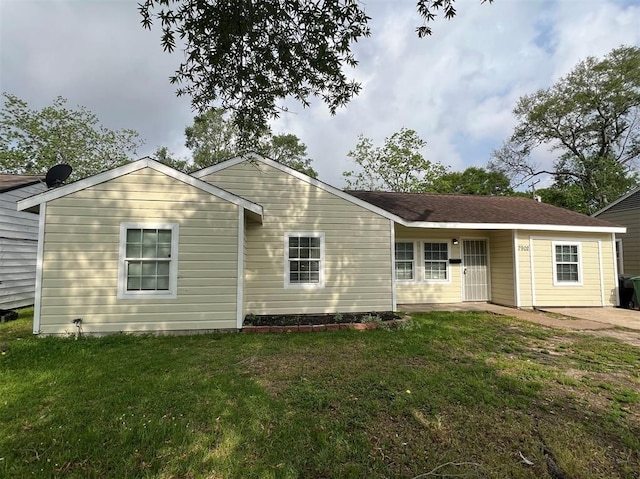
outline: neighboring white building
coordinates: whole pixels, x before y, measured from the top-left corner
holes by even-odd
[[[0,309],[10,309],[27,306],[34,304],[38,229],[38,214],[17,210],[17,202],[25,198],[45,191],[47,188],[43,181],[43,177],[35,176],[0,174]]]

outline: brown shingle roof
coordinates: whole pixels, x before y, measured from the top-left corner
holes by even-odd
[[[44,180],[44,176],[15,175],[15,174],[0,174],[0,192],[4,192],[25,186],[38,183]]]
[[[484,224],[488,223],[501,224],[551,225],[576,226],[617,227],[613,223],[523,197],[457,195],[368,191],[347,191],[349,194],[411,222],[458,223]]]

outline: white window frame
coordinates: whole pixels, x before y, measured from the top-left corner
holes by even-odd
[[[176,223],[158,223],[133,222],[129,223],[120,223],[120,230],[119,255],[118,272],[117,299],[146,299],[150,298],[159,299],[173,299],[177,298],[178,247],[179,243],[179,225]],[[127,231],[130,229],[156,229],[171,230],[171,258],[169,262],[169,289],[157,291],[133,291],[127,290],[127,260],[126,253]]]
[[[325,236],[324,232],[285,232],[284,237],[284,287],[287,289],[320,289],[324,288],[325,282]],[[312,238],[320,238],[319,278],[318,283],[291,283],[290,278],[289,238],[296,237],[301,238],[305,237]]]
[[[553,272],[553,282],[554,286],[583,286],[583,263],[581,251],[581,243],[573,241],[554,241],[552,244]],[[557,262],[556,253],[556,246],[576,246],[578,260],[577,264],[578,268],[578,281],[566,281],[558,280],[557,269],[557,264],[573,264],[575,263]]]
[[[451,258],[451,246],[449,240],[439,239],[425,239],[421,241],[421,254],[422,278],[425,283],[451,283],[451,269],[449,261]],[[445,271],[446,277],[445,279],[439,279],[427,278],[426,257],[425,259],[426,249],[425,245],[428,243],[433,244],[445,244],[447,248],[447,260],[438,260],[445,263],[446,267]]]
[[[418,277],[417,270],[417,259],[418,255],[415,241],[411,240],[396,239],[394,243],[394,280],[398,282],[405,283],[412,283],[416,282]],[[397,267],[398,262],[406,262],[409,260],[398,260],[396,256],[396,245],[400,243],[405,244],[411,244],[413,249],[413,259],[411,260],[412,266],[412,279],[402,279],[397,277],[398,268]]]

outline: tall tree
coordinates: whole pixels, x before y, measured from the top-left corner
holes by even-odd
[[[360,135],[356,147],[347,154],[357,165],[356,170],[343,172],[347,189],[362,190],[375,190],[405,192],[421,192],[433,189],[435,182],[446,173],[446,168],[439,163],[432,163],[424,158],[421,151],[426,145],[426,141],[420,138],[414,130],[404,128],[385,139],[383,146],[375,147],[371,139]]]
[[[154,156],[156,160],[179,171],[186,173],[193,171],[192,164],[188,159],[178,157],[166,147],[158,147],[155,152]]]
[[[264,143],[258,146],[258,152],[269,158],[314,178],[318,175],[311,165],[312,160],[307,155],[307,147],[296,135],[290,134],[282,134],[278,135],[270,135]]]
[[[469,167],[462,172],[452,172],[442,175],[434,184],[433,191],[440,193],[447,193],[495,196],[508,196],[514,193],[511,187],[509,178],[501,172],[493,171],[488,171],[482,168],[474,167]]]
[[[572,203],[582,205],[579,210],[588,213],[596,211],[629,189],[637,181],[633,173],[640,155],[640,48],[624,46],[613,50],[602,59],[590,57],[576,65],[574,69],[550,88],[520,98],[514,111],[518,122],[511,136],[501,149],[494,152],[490,168],[505,173],[518,184],[522,184],[539,175],[552,175],[555,189],[571,188]],[[531,159],[531,152],[538,147],[546,147],[558,155],[552,169],[542,168]]]
[[[269,129],[263,129],[252,137],[250,141],[241,142],[239,130],[222,108],[213,108],[195,117],[193,124],[185,128],[186,141],[184,145],[192,151],[192,163],[178,158],[165,147],[157,148],[156,157],[162,162],[184,172],[199,170],[247,152],[252,151],[274,160],[312,177],[317,177],[317,173],[311,165],[312,161],[307,155],[307,147],[296,135],[290,134],[273,135]]]
[[[239,129],[225,117],[225,110],[221,108],[213,108],[195,117],[192,125],[185,128],[186,141],[185,146],[191,150],[193,157],[194,169],[201,169],[235,156],[240,149],[239,140]],[[247,144],[246,147],[255,149],[256,144]]]
[[[71,179],[83,178],[126,163],[143,143],[136,131],[128,129],[114,131],[102,126],[95,114],[81,106],[74,110],[66,107],[67,100],[61,97],[56,98],[52,104],[39,111],[30,109],[26,102],[8,93],[3,93],[4,104],[0,114],[0,170],[10,173],[21,174],[44,174],[50,168],[59,163],[69,164],[73,169]]]
[[[145,0],[138,5],[143,27],[151,30],[154,21],[158,22],[162,31],[161,43],[165,51],[173,52],[179,43],[184,49],[183,61],[169,81],[178,86],[177,95],[189,94],[197,111],[204,112],[216,104],[234,112],[233,121],[242,134],[240,140],[244,143],[252,134],[265,128],[270,117],[277,117],[283,108],[277,103],[289,96],[307,107],[311,97],[320,97],[333,113],[359,92],[362,85],[347,78],[344,67],[355,67],[358,63],[352,51],[352,44],[370,35],[364,4],[358,0],[321,0],[314,2],[303,0],[258,1],[254,0],[219,1],[187,0]],[[447,20],[456,15],[455,0],[417,0],[417,10],[424,23],[416,29],[420,37],[432,34],[429,25],[441,10]]]

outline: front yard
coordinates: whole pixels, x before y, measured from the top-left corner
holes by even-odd
[[[99,339],[39,339],[31,336],[29,310],[17,321],[0,325],[0,477],[193,478],[425,478],[457,474],[461,477],[514,478],[549,478],[547,460],[552,460],[571,478],[639,478],[640,464],[640,349],[614,340],[549,329],[483,313],[416,313],[411,329],[256,335],[232,334],[168,337],[118,335]]]

